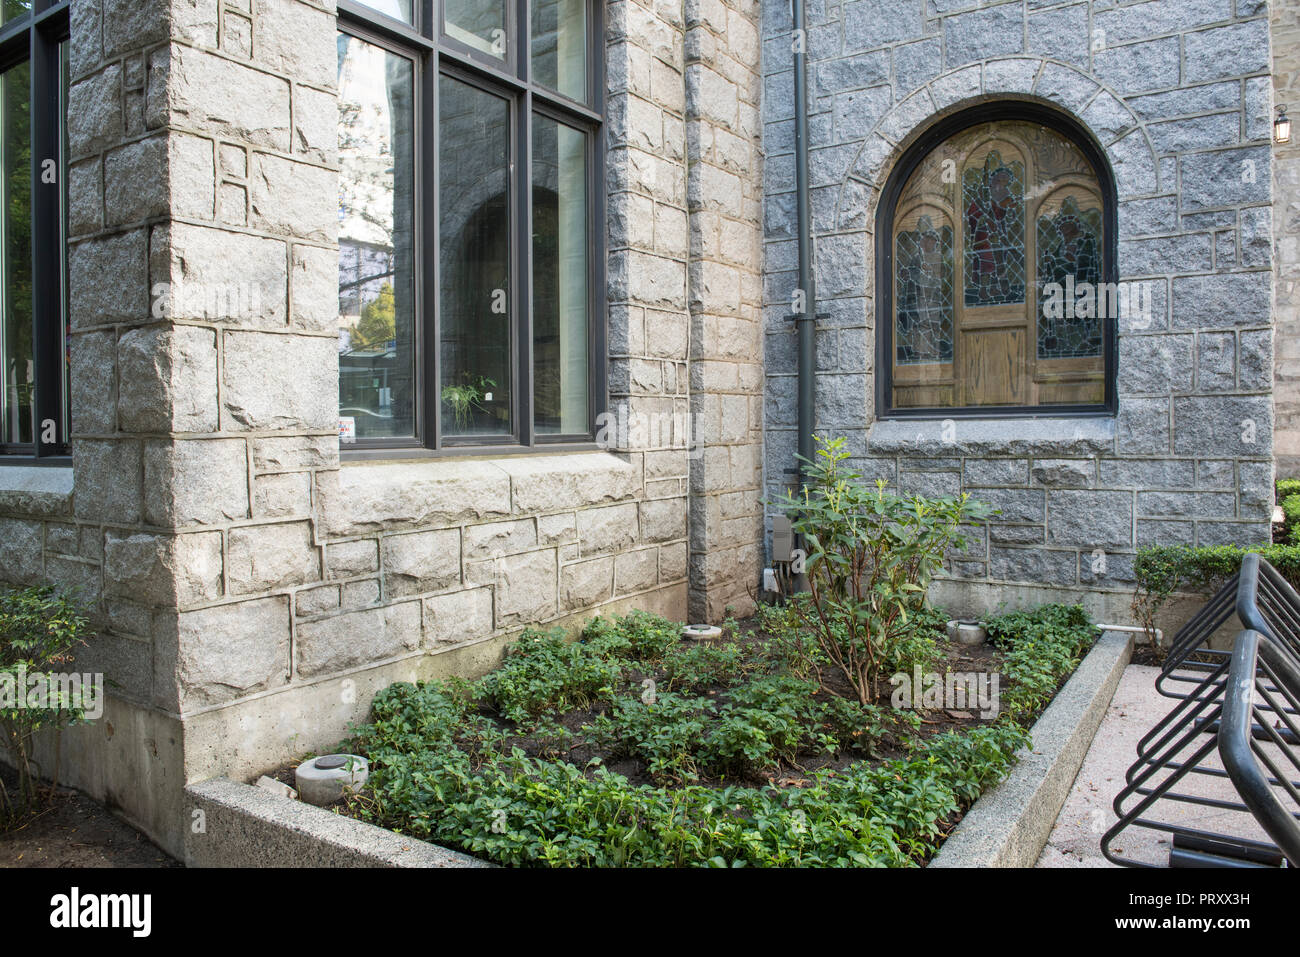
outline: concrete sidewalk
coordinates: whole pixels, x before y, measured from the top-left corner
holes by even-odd
[[[1035,866],[1040,867],[1114,867],[1101,855],[1100,839],[1117,819],[1111,803],[1125,785],[1125,772],[1136,758],[1136,743],[1177,706],[1178,701],[1159,695],[1153,685],[1160,669],[1151,666],[1131,665],[1126,668],[1064,806]],[[1143,815],[1192,827],[1268,840],[1251,816],[1241,812],[1217,810],[1183,802],[1161,800]],[[1131,826],[1114,841],[1113,850],[1127,858],[1167,866],[1170,845],[1167,833]],[[1235,791],[1228,780],[1200,775],[1190,775],[1176,785],[1176,791],[1236,800]],[[1125,808],[1131,808],[1142,799],[1136,795],[1126,800]],[[1207,766],[1219,767],[1216,753]],[[1160,781],[1167,772],[1159,772],[1152,781]],[[1190,754],[1190,748],[1174,760]]]

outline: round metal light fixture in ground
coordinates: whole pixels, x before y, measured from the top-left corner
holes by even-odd
[[[345,789],[357,790],[364,785],[368,777],[368,761],[362,756],[343,754],[330,754],[311,759],[299,766],[295,772],[296,784],[300,800],[318,806],[326,806],[342,799]]]
[[[683,636],[689,639],[707,641],[716,640],[721,638],[723,632],[721,627],[704,624],[696,624],[683,626]]]

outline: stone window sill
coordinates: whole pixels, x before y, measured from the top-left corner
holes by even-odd
[[[926,457],[1033,455],[1081,456],[1110,452],[1114,449],[1116,426],[1114,417],[1107,415],[1084,416],[988,417],[878,420],[869,429],[866,445],[868,455],[908,455]]]
[[[21,514],[39,516],[57,516],[70,514],[73,488],[73,468],[69,465],[48,466],[18,465],[6,465],[0,468],[0,514]]]
[[[599,451],[487,457],[343,462],[336,482],[322,486],[322,507],[332,536],[359,534],[401,528],[478,523],[588,507],[632,499],[640,489],[640,469],[615,453]]]

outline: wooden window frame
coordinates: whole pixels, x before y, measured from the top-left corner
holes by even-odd
[[[1096,404],[942,406],[894,408],[894,225],[902,192],[914,172],[932,151],[954,136],[974,126],[998,122],[1023,122],[1043,125],[1067,139],[1082,152],[1095,171],[1102,204],[1102,282],[1117,283],[1117,190],[1115,177],[1102,147],[1082,124],[1058,110],[1038,103],[1006,101],[973,107],[936,122],[907,149],[885,183],[876,218],[876,312],[877,345],[876,406],[878,419],[1006,418],[1114,415],[1117,409],[1116,373],[1117,363],[1117,317],[1107,316],[1102,319],[1104,402]],[[964,266],[957,254],[962,245],[954,240],[954,336],[956,332],[958,296],[964,299]],[[1029,258],[1033,248],[1029,234],[1036,231],[1037,221],[1026,212],[1026,297],[1033,295],[1030,275],[1037,273]],[[954,219],[954,232],[962,229],[963,223]]]

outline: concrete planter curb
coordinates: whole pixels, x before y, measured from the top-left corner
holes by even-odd
[[[184,791],[187,821],[196,822],[195,812],[201,811],[202,831],[195,834],[192,822],[185,843],[185,863],[192,867],[395,867],[404,868],[493,867],[487,862],[310,805],[279,796],[252,786],[220,778],[188,786]]]
[[[1032,751],[1022,750],[1009,778],[980,796],[928,866],[948,868],[1006,867],[1033,867],[1045,845],[1134,648],[1131,634],[1116,632],[1104,633],[1032,728]]]
[[[1031,867],[1040,855],[1133,650],[1132,635],[1110,631],[1102,636],[1032,729],[1034,751],[1024,751],[1009,777],[976,801],[929,867]],[[203,811],[203,831],[186,835],[186,864],[198,867],[493,867],[488,862],[252,787],[220,777],[185,788],[187,816]]]

